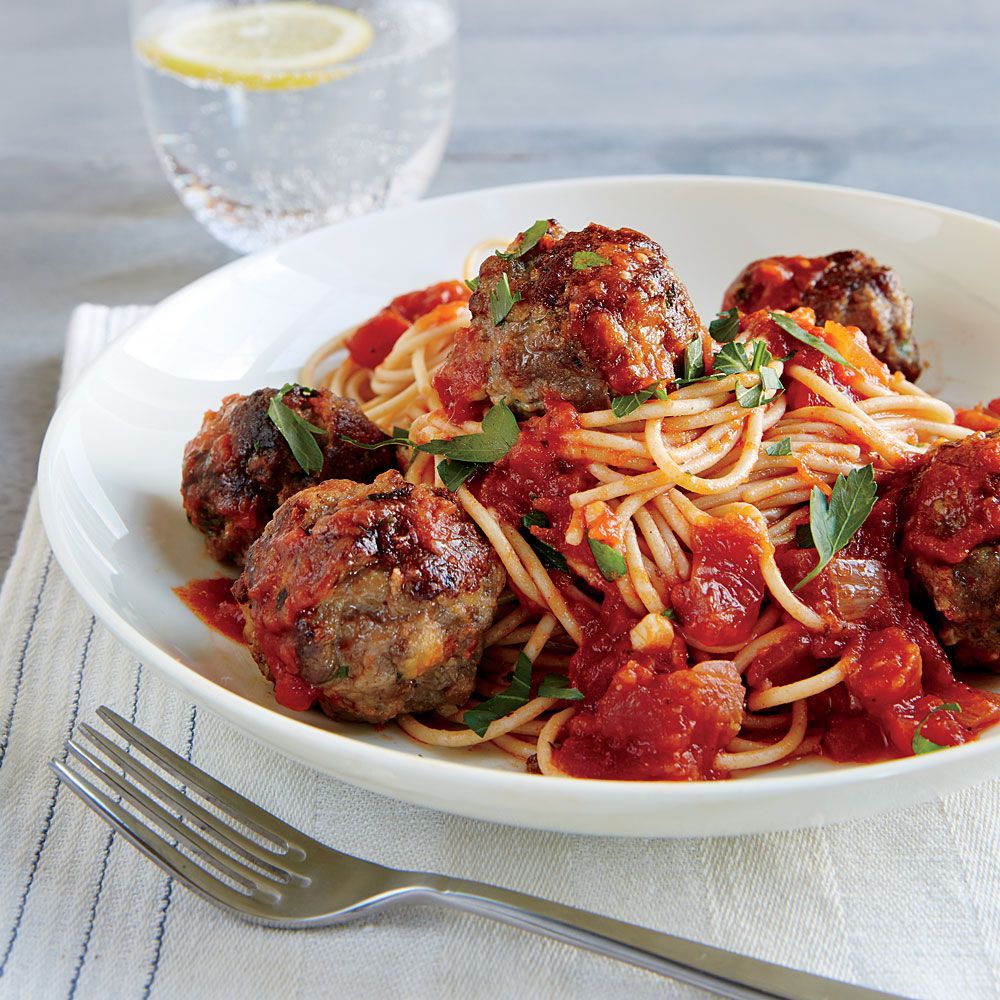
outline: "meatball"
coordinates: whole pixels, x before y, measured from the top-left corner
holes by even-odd
[[[335,477],[367,481],[394,464],[391,449],[363,450],[341,439],[345,437],[371,444],[385,439],[385,435],[366,418],[356,403],[324,390],[315,390],[294,386],[282,399],[283,404],[325,433],[317,439],[323,454],[323,467],[317,474],[307,474],[296,460],[286,440],[267,414],[270,403],[278,391],[267,387],[246,396],[234,394],[224,398],[219,410],[206,412],[200,432],[185,446],[181,492],[187,519],[205,535],[207,549],[214,558],[242,565],[247,548],[261,533],[280,503],[306,486]]]
[[[956,665],[1000,671],[1000,435],[975,434],[957,444],[941,447],[924,460],[902,497],[902,551],[917,590],[932,604],[939,635]]]
[[[751,312],[764,308],[790,310],[803,306],[813,309],[820,324],[829,321],[859,328],[865,335],[872,353],[892,370],[900,372],[912,382],[918,378],[922,369],[917,346],[912,336],[912,301],[903,288],[896,272],[857,250],[846,250],[815,258],[793,257],[774,257],[752,262],[740,273],[724,295],[723,308],[738,307],[741,312]]]
[[[289,707],[306,709],[316,701],[329,716],[343,720],[382,723],[398,715],[464,703],[472,691],[485,633],[493,619],[506,576],[497,555],[449,492],[406,482],[397,471],[388,471],[369,485],[334,479],[301,491],[284,503],[248,553],[245,569],[233,589],[246,617],[245,635],[262,672],[274,682],[277,701]]]
[[[675,360],[702,328],[687,291],[670,266],[659,244],[631,229],[612,230],[592,223],[580,232],[567,233],[554,220],[536,245],[518,256],[520,238],[508,248],[507,256],[493,255],[481,265],[477,288],[470,300],[473,323],[434,382],[444,402],[453,408],[476,399],[504,400],[521,415],[542,412],[548,395],[557,397],[584,411],[608,407],[613,396],[633,393],[655,382],[673,380]]]

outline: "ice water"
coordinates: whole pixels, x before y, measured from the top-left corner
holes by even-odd
[[[452,111],[455,18],[446,0],[380,0],[355,6],[375,30],[371,46],[330,79],[307,87],[258,89],[187,76],[158,67],[141,53],[143,35],[162,26],[164,17],[179,18],[206,11],[206,4],[178,4],[156,9],[134,29],[141,90],[148,122],[163,166],[185,205],[221,242],[244,253],[325,224],[416,199],[425,191],[442,157]]]

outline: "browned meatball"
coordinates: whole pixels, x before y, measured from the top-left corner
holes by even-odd
[[[471,693],[487,627],[491,625],[506,577],[497,555],[449,492],[406,482],[396,470],[380,474],[371,486],[336,479],[305,489],[284,503],[248,554],[245,570],[233,589],[245,612],[247,640],[263,673],[274,681],[277,701],[289,707],[305,709],[317,701],[331,718],[382,723],[400,714],[463,704]]]
[[[1000,436],[976,434],[959,443],[936,449],[916,472],[902,499],[902,549],[918,590],[923,592],[933,605],[940,637],[958,666],[1000,671]]]
[[[444,402],[454,410],[488,396],[494,403],[502,399],[522,414],[543,412],[547,395],[566,400],[582,411],[607,407],[614,396],[633,393],[658,381],[672,381],[675,361],[691,339],[701,334],[701,325],[687,291],[672,270],[659,244],[631,229],[612,230],[592,223],[580,232],[567,233],[552,220],[545,235],[521,256],[491,256],[481,265],[477,289],[470,300],[473,322],[435,382]],[[507,250],[516,254],[520,237]],[[513,303],[504,309],[508,290]]]
[[[922,371],[917,345],[912,336],[912,301],[903,288],[896,272],[857,250],[846,250],[815,258],[795,257],[774,257],[752,262],[737,277],[725,294],[723,308],[738,307],[741,312],[751,312],[764,308],[791,310],[803,306],[813,309],[820,324],[829,321],[859,328],[866,336],[872,353],[890,368],[914,382]]]
[[[288,497],[308,485],[335,477],[369,482],[380,472],[393,465],[392,449],[365,450],[343,441],[342,436],[367,443],[382,441],[386,436],[364,416],[357,404],[325,390],[313,390],[296,386],[281,400],[291,410],[326,433],[316,439],[323,453],[323,467],[317,474],[307,474],[296,460],[285,439],[268,415],[269,404],[278,391],[267,387],[246,396],[235,394],[225,397],[218,411],[207,411],[200,432],[185,446],[181,492],[188,520],[204,534],[209,553],[218,560],[242,565],[247,548],[261,533],[277,507]]]

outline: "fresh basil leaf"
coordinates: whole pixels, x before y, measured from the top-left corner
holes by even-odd
[[[463,718],[464,724],[483,738],[491,723],[506,716],[526,704],[530,699],[530,686],[532,662],[523,652],[518,655],[511,683],[506,689],[472,709],[465,711]]]
[[[938,744],[921,735],[923,727],[933,714],[940,711],[961,712],[961,706],[953,701],[932,708],[926,717],[916,727],[912,741],[912,750],[915,755],[920,755],[947,748],[943,745]]]
[[[768,317],[783,330],[794,338],[818,351],[835,362],[858,372],[856,367],[844,358],[837,350],[815,335],[803,329],[787,314],[770,311]]]
[[[470,478],[486,467],[485,464],[447,459],[437,465],[437,470],[445,487],[451,492],[455,492]]]
[[[571,263],[572,269],[577,271],[595,267],[607,265],[611,263],[610,259],[604,257],[594,252],[588,251],[576,251],[572,256]]]
[[[714,340],[719,343],[728,343],[734,340],[739,332],[739,315],[736,306],[719,313],[716,319],[709,323],[709,333]]]
[[[683,379],[684,383],[694,382],[702,378],[705,374],[705,368],[703,346],[701,336],[697,335],[686,346],[684,356],[684,370]]]
[[[287,383],[269,402],[267,413],[269,418],[287,443],[297,463],[309,476],[320,472],[324,464],[324,453],[316,441],[316,436],[326,436],[328,431],[307,421],[283,402],[284,397],[295,388]]]
[[[784,437],[779,441],[765,445],[765,450],[768,455],[774,457],[786,456],[792,454],[791,442],[789,437]]]
[[[549,224],[547,220],[538,220],[525,232],[522,238],[514,249],[509,252],[496,251],[496,256],[508,260],[521,257],[536,245],[547,232]]]
[[[624,556],[612,547],[598,540],[592,538],[588,535],[587,540],[596,564],[603,577],[607,580],[613,581],[624,575],[628,571]]]
[[[819,557],[816,566],[793,589],[798,590],[812,580],[850,540],[867,518],[874,506],[877,495],[873,466],[869,464],[859,469],[851,470],[847,477],[838,474],[829,499],[818,487],[813,487],[810,496],[810,532]]]
[[[489,299],[491,321],[496,326],[502,325],[511,309],[516,302],[520,301],[522,297],[520,291],[512,295],[507,274],[505,272],[490,294]]]
[[[542,680],[537,693],[539,697],[554,698],[565,700],[580,700],[584,699],[584,694],[570,684],[567,675],[548,674]]]
[[[466,286],[473,292],[477,291],[479,283],[479,277],[474,277],[465,280]]]
[[[533,526],[548,528],[552,525],[544,512],[533,509],[522,517],[522,535],[535,552],[544,567],[561,571],[568,574],[570,570],[566,558],[558,549],[541,539],[536,537],[529,529]]]

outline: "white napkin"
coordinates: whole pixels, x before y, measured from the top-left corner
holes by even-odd
[[[72,592],[52,558],[33,501],[0,598],[0,994],[6,997],[125,998],[311,997],[368,998],[703,997],[703,993],[647,973],[495,924],[425,906],[390,912],[363,924],[309,932],[274,931],[233,920],[173,883],[86,810],[45,767],[75,728],[106,702],[224,781],[320,840],[389,865],[439,871],[519,889],[792,966],[918,998],[981,998],[1000,996],[1000,854],[997,843],[1000,785],[995,782],[918,809],[835,828],[745,838],[672,841],[584,838],[489,825],[406,805],[345,785],[287,760],[186,701],[119,646]],[[98,347],[137,318],[138,310],[82,306],[75,312],[67,340],[66,379],[73,378]]]

